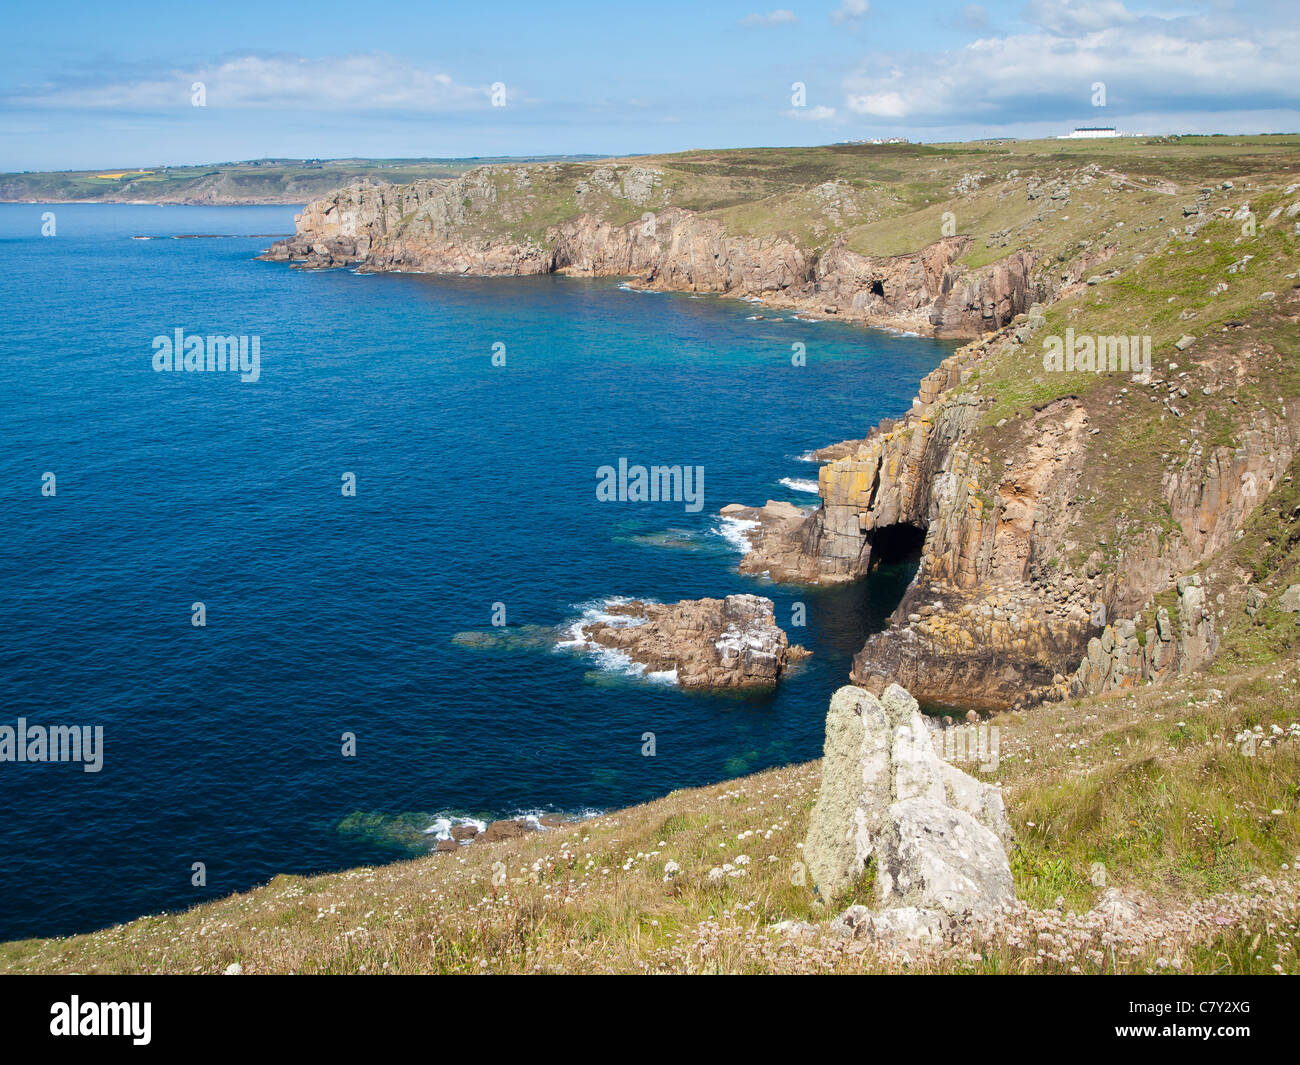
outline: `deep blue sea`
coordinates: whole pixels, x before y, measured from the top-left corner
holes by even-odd
[[[953,345],[837,324],[800,322],[740,301],[626,291],[616,280],[442,278],[303,271],[253,260],[275,234],[291,233],[294,208],[0,205],[4,350],[0,357],[0,724],[103,726],[103,769],[88,774],[77,764],[0,763],[0,939],[80,932],[245,889],[282,872],[306,873],[399,859],[429,849],[438,817],[605,810],[820,754],[826,704],[862,641],[896,604],[910,573],[897,567],[847,589],[801,589],[737,575],[738,550],[721,532],[716,510],[729,502],[816,501],[796,485],[817,475],[799,455],[907,411],[918,381]],[[747,697],[693,695],[583,654],[555,649],[550,633],[615,595],[673,600],[743,591],[772,596],[782,626],[814,653],[772,693]],[[153,338],[176,331],[260,338],[260,379],[245,383],[236,374],[155,372]],[[599,502],[595,470],[618,461],[704,467],[704,505]],[[488,648],[453,642],[463,632],[496,633]],[[790,627],[794,602],[806,603],[807,627]],[[206,864],[206,887],[191,886],[193,862]],[[807,365],[791,365],[793,343],[805,344]],[[45,211],[54,211],[56,235],[40,235]],[[642,756],[643,733],[655,733],[656,756]],[[505,608],[506,630],[492,628],[494,603]],[[341,754],[345,732],[356,735],[356,757]],[[356,476],[356,496],[341,492],[345,472]],[[191,624],[196,602],[204,603],[206,626]]]

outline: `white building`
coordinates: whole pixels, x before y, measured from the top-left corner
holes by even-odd
[[[1070,134],[1059,136],[1058,139],[1085,139],[1108,138],[1122,136],[1114,127],[1080,127],[1074,129]]]

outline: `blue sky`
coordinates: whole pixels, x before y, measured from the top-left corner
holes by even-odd
[[[923,140],[1052,135],[1078,125],[1112,125],[1135,132],[1272,132],[1300,130],[1300,24],[1296,0],[1022,0],[976,4],[943,0],[833,0],[824,3],[655,0],[627,4],[578,0],[391,3],[386,0],[200,4],[131,2],[50,4],[8,0],[0,17],[0,171],[195,163],[264,157],[439,156],[662,152],[701,147],[814,144],[887,135]],[[493,84],[505,85],[505,107],[492,106]],[[194,82],[204,84],[205,107],[192,106]],[[1105,84],[1105,106],[1093,106],[1097,82]]]

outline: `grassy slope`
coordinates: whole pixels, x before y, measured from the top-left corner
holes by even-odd
[[[1067,262],[1081,252],[1077,242],[1103,234],[1118,245],[1121,266],[1158,244],[1168,226],[1182,222],[1179,209],[1206,182],[1287,184],[1300,174],[1300,137],[1253,138],[1075,142],[1025,141],[948,145],[838,145],[821,147],[701,151],[600,161],[564,161],[527,167],[527,180],[519,180],[519,163],[493,168],[496,197],[478,204],[461,238],[542,237],[547,226],[587,211],[618,225],[640,217],[643,210],[679,206],[713,217],[736,235],[788,238],[817,251],[840,239],[863,254],[888,255],[917,251],[941,236],[945,212],[952,212],[955,231],[975,238],[965,261],[972,267],[995,261],[1019,247],[1032,247]],[[574,186],[600,169],[623,175],[632,167],[658,170],[657,186],[646,204],[595,190],[579,204]],[[1073,184],[1069,202],[1051,199],[1051,192],[1065,183]],[[1122,190],[1111,195],[1110,183],[1123,174]],[[1032,200],[1026,196],[1030,182],[1044,190]]]
[[[86,936],[0,945],[0,970],[216,972],[237,961],[248,971],[807,971],[916,968],[968,971],[1137,971],[1168,966],[1198,971],[1300,971],[1296,864],[1300,862],[1300,678],[1296,617],[1276,608],[1282,590],[1300,578],[1300,469],[1294,468],[1230,551],[1204,568],[1212,596],[1223,592],[1221,654],[1209,673],[1170,684],[1001,717],[1002,780],[1018,842],[1011,858],[1018,892],[1027,907],[989,941],[933,956],[881,956],[823,935],[794,939],[769,932],[772,922],[826,916],[810,888],[791,881],[818,781],[815,762],[686,792],[562,830],[389,866],[310,878],[282,877],[250,893]],[[664,168],[663,200],[717,213],[734,229],[843,236],[867,250],[923,246],[943,209],[972,221],[972,262],[1023,244],[1068,261],[1106,240],[1117,248],[1098,273],[1124,266],[1120,276],[1081,288],[1048,310],[1045,332],[1152,333],[1160,403],[1122,375],[1045,375],[1036,337],[1020,346],[1001,333],[969,386],[996,398],[979,436],[995,467],[1015,421],[1062,394],[1082,395],[1098,428],[1079,510],[1083,542],[1159,518],[1160,471],[1182,462],[1193,442],[1229,443],[1263,406],[1298,398],[1294,219],[1266,215],[1298,198],[1280,191],[1295,180],[1300,144],[1287,138],[1231,138],[1143,146],[1130,143],[848,148],[689,154],[635,162]],[[571,163],[541,169],[525,189],[501,175],[493,226],[526,229],[574,209]],[[1099,896],[1097,862],[1108,882],[1145,901],[1141,924],[1113,940],[1080,914]],[[1205,185],[1211,209],[1251,201],[1260,225],[1253,237],[1225,219],[1186,237],[1181,209]],[[1254,618],[1245,614],[1241,586],[1247,573],[1271,596]],[[816,188],[834,182],[836,212],[851,225],[831,226]],[[1070,184],[1069,200],[1035,218],[1060,177]],[[950,197],[950,188],[971,172],[992,175],[967,196]],[[1237,734],[1257,725],[1271,742],[1246,755]],[[642,208],[607,196],[601,209],[637,217]],[[1175,416],[1165,407],[1168,381],[1187,390]],[[1186,353],[1170,347],[1184,330],[1199,339]],[[1178,182],[1177,196],[1151,191],[1157,179]],[[1027,197],[1027,175],[1049,188],[1043,196]],[[1254,256],[1245,272],[1226,273],[1246,253]],[[682,871],[665,880],[669,859]]]

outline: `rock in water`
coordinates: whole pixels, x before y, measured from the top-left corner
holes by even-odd
[[[774,685],[791,661],[808,654],[802,647],[790,646],[785,632],[776,625],[773,600],[748,593],[717,599],[684,600],[671,605],[632,601],[607,608],[611,614],[627,615],[634,623],[621,625],[600,621],[586,627],[583,637],[590,642],[621,651],[650,672],[676,671],[679,685],[690,688],[735,688]]]
[[[827,720],[822,779],[804,850],[807,867],[822,897],[829,903],[844,893],[873,861],[875,870],[875,911],[848,923],[854,934],[867,927],[883,934],[929,935],[955,918],[987,919],[1015,901],[1014,889],[1004,844],[1011,836],[1000,791],[943,761],[936,752],[916,701],[901,687],[892,683],[879,698],[864,688],[845,685],[833,695]]]

